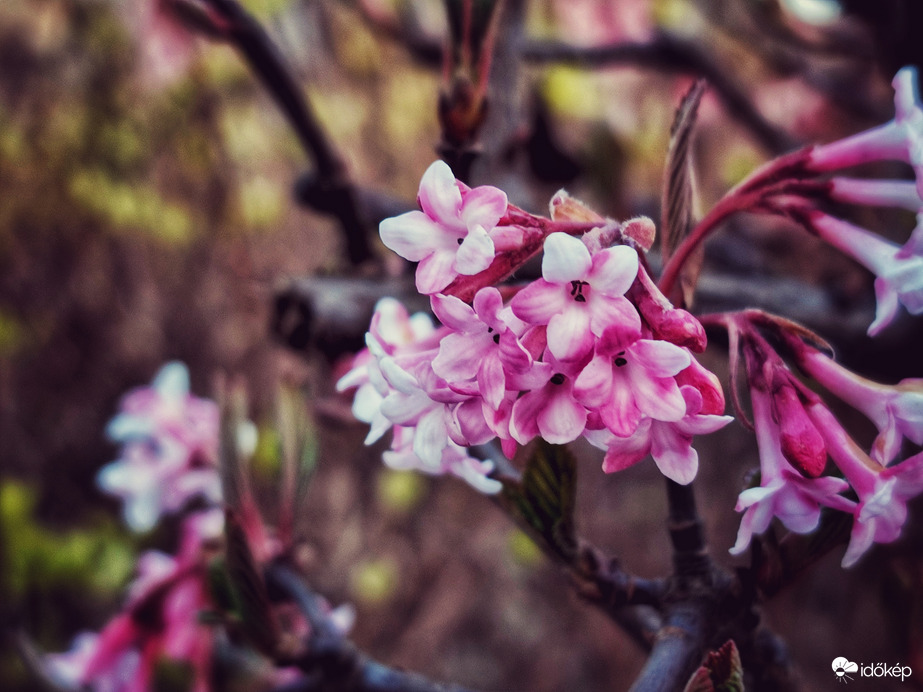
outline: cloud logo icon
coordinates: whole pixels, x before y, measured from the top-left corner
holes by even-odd
[[[832,668],[837,678],[838,682],[843,682],[845,683],[853,678],[847,674],[858,672],[859,666],[855,662],[851,662],[844,657],[836,657],[832,663]]]

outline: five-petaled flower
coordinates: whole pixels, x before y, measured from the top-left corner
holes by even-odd
[[[473,275],[486,269],[494,259],[495,247],[491,235],[508,206],[506,194],[494,187],[484,186],[471,189],[456,180],[450,168],[443,161],[437,161],[428,168],[421,181],[418,198],[422,211],[413,211],[382,221],[379,227],[381,238],[385,245],[406,259],[419,263],[416,272],[416,286],[420,292],[427,295],[436,293],[448,286],[457,275]]]
[[[522,289],[513,299],[511,304],[514,315],[528,323],[548,326],[547,336],[549,352],[558,360],[578,361],[591,354],[596,339],[611,325],[625,323],[640,327],[640,319],[636,310],[624,296],[638,274],[638,256],[635,250],[626,246],[618,246],[602,250],[593,255],[579,239],[560,233],[553,233],[545,240],[542,267],[542,278]]]

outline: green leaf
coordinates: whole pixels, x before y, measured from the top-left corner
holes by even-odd
[[[502,500],[514,516],[553,554],[565,562],[571,562],[576,555],[576,543],[573,518],[576,488],[576,463],[572,454],[564,447],[540,441],[535,445],[520,482],[504,478],[503,483]]]
[[[692,137],[698,109],[706,88],[706,81],[701,79],[696,81],[683,98],[677,111],[671,130],[671,138],[667,159],[662,204],[661,237],[661,250],[665,263],[692,228],[694,181],[691,159],[692,151]],[[690,305],[702,258],[700,253],[691,256],[684,267],[680,277],[680,284],[683,290],[686,306]]]
[[[743,670],[738,650],[733,640],[729,640],[717,650],[709,653],[701,667],[694,673],[683,692],[744,692]]]
[[[248,543],[246,535],[235,513],[229,509],[226,513],[225,527],[227,542],[227,575],[241,619],[243,632],[260,651],[271,656],[275,652],[278,639],[278,634],[266,588]]]

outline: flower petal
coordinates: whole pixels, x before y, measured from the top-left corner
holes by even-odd
[[[529,324],[538,325],[547,325],[553,316],[560,313],[571,301],[566,292],[559,286],[542,279],[538,279],[521,290],[512,300],[510,305],[515,316]]]
[[[590,316],[588,311],[579,307],[570,307],[552,317],[548,325],[547,337],[548,341],[548,347],[554,357],[560,360],[571,361],[581,359],[589,354],[593,349],[594,339],[590,329]]]
[[[598,252],[593,257],[588,279],[592,286],[593,290],[612,296],[622,296],[632,284],[637,276],[639,263],[637,251],[627,246],[616,246]]]
[[[450,284],[457,275],[453,268],[455,261],[455,253],[447,251],[437,251],[427,256],[418,264],[416,272],[416,287],[421,294],[428,295],[437,293]]]
[[[456,183],[456,179],[450,167],[443,160],[436,160],[425,172],[421,179],[418,196],[418,201],[425,214],[433,220],[442,224],[451,225],[462,228],[462,224],[458,218],[462,203],[461,193]]]
[[[390,249],[405,259],[412,261],[419,261],[431,253],[439,246],[438,239],[443,233],[440,227],[425,214],[419,211],[412,211],[395,217],[387,218],[380,222],[379,231],[383,243]]]
[[[508,205],[507,195],[500,189],[490,186],[479,186],[462,195],[461,218],[469,229],[475,225],[479,225],[488,230],[492,230],[506,213]]]
[[[495,253],[493,242],[483,227],[478,224],[471,228],[459,247],[455,258],[454,267],[459,274],[468,275],[474,275],[488,268],[494,259]]]
[[[589,251],[580,240],[564,233],[552,233],[546,239],[544,245],[544,254],[542,264],[542,275],[546,281],[559,284],[584,279],[590,270],[592,263]]]

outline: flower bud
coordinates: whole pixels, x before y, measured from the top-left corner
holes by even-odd
[[[787,375],[779,369],[774,369],[772,385],[772,416],[779,426],[781,434],[781,447],[784,457],[805,476],[815,478],[821,475],[826,465],[827,452],[824,440],[805,410],[804,405],[798,393]]]
[[[674,307],[664,294],[659,290],[643,268],[638,271],[638,277],[626,295],[634,304],[656,337],[698,353],[704,351],[707,344],[707,339],[703,326],[692,314],[685,310]]]

